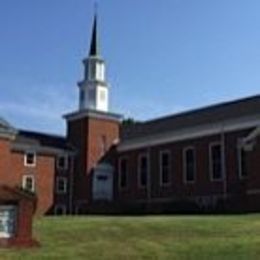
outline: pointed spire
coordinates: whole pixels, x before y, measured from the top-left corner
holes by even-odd
[[[98,44],[97,27],[97,11],[95,11],[94,21],[93,25],[92,34],[91,44],[90,47],[89,56],[98,56]]]

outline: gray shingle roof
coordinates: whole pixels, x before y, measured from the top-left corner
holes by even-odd
[[[49,134],[36,132],[24,130],[19,130],[13,145],[27,145],[35,147],[50,148],[65,150],[72,150],[72,148],[68,143],[65,137]]]
[[[16,133],[16,129],[7,121],[4,118],[0,117],[0,133],[5,134],[12,135]]]
[[[260,114],[260,94],[255,96],[249,97],[229,102],[226,102],[197,109],[168,116],[132,125],[126,127],[122,127],[121,132],[121,141],[143,137],[160,133],[168,132],[210,123],[215,123],[231,119],[241,118],[240,117],[253,115]]]
[[[5,120],[4,118],[0,117],[0,127],[3,128],[10,128],[11,127],[10,123]]]

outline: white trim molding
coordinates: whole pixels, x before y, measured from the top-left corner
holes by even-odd
[[[77,120],[88,117],[90,118],[106,120],[118,122],[120,122],[122,121],[122,117],[121,115],[109,112],[97,111],[98,110],[88,109],[83,109],[85,110],[78,111],[68,114],[64,115],[63,118],[64,118],[68,121],[72,121]]]
[[[36,152],[34,151],[26,151],[24,154],[24,166],[29,167],[36,167],[37,158],[36,157]],[[33,163],[28,163],[28,156],[29,156],[32,155],[33,157]]]
[[[238,145],[237,148],[237,161],[238,173],[239,179],[241,179],[242,180],[247,178],[247,169],[245,169],[246,173],[246,175],[243,174],[243,164],[244,160],[245,160],[247,159],[242,157],[245,156],[246,156],[246,151],[244,146]],[[239,138],[238,143],[240,143],[241,139],[240,140]]]
[[[31,174],[26,174],[28,175],[23,175],[22,178],[22,188],[30,191],[31,192],[35,192],[35,176]],[[30,179],[31,179],[32,183],[32,188],[30,189],[27,188],[27,180]]]
[[[252,116],[244,117],[236,119],[223,121],[216,123],[199,125],[166,132],[138,138],[128,139],[130,140],[124,140],[118,145],[117,150],[120,152],[138,149],[174,142],[186,140],[215,135],[217,135],[225,131],[225,133],[247,129],[260,125],[260,118],[259,120],[260,114]]]

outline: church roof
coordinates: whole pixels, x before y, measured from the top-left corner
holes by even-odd
[[[159,134],[163,134],[165,132],[176,131],[188,128],[193,127],[209,124],[213,124],[230,120],[238,119],[243,117],[256,115],[260,113],[260,94],[255,96],[249,97],[229,102],[226,102],[197,109],[168,116],[139,123],[134,124],[126,127],[122,127],[121,136],[121,141],[126,141],[134,139],[142,138],[148,136]]]
[[[24,130],[19,130],[15,140],[14,139],[13,148],[19,150],[27,147],[28,149],[32,149],[40,151],[56,152],[65,150],[67,151],[71,151],[73,150],[71,146],[68,143],[65,137],[49,134],[30,131]]]
[[[4,119],[5,118],[0,117],[0,136],[1,134],[5,136],[10,135],[10,136],[16,134],[16,130],[9,122]]]

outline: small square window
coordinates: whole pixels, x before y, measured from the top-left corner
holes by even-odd
[[[57,168],[59,169],[66,170],[68,167],[68,157],[66,156],[59,156],[57,159]]]
[[[27,166],[32,167],[36,166],[36,153],[34,152],[26,152],[24,158],[24,165]]]
[[[67,178],[61,177],[57,177],[56,182],[56,192],[59,194],[66,194],[67,190]]]
[[[26,190],[31,192],[35,192],[35,181],[34,176],[30,175],[27,175],[23,176],[22,184],[22,188]]]

